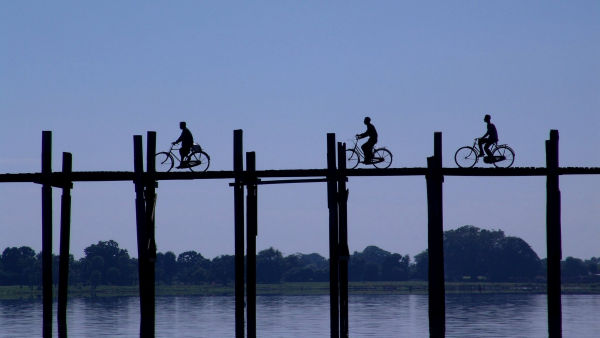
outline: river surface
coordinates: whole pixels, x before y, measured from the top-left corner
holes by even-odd
[[[546,295],[505,294],[470,294],[466,295],[447,295],[446,311],[447,337],[547,337]],[[354,295],[349,298],[350,337],[428,337],[428,301],[426,295]],[[182,297],[156,297],[156,337],[207,337],[214,338],[234,336],[234,298],[218,296],[186,296]],[[257,298],[257,337],[329,337],[329,296],[262,296]],[[68,317],[68,337],[138,337],[139,323],[139,301],[137,297],[116,297],[99,299],[74,298],[69,300]],[[563,295],[563,337],[583,338],[588,337],[600,337],[600,295]],[[40,337],[42,329],[42,305],[40,300],[0,301],[0,337]],[[53,318],[56,322],[56,312]]]

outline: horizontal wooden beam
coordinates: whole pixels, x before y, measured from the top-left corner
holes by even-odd
[[[61,187],[71,182],[122,181],[135,181],[135,172],[121,171],[82,171],[80,172],[73,172],[67,176],[61,172],[53,172],[44,176],[40,173],[30,173],[0,174],[0,183],[19,183],[28,182],[41,184],[45,182],[44,178],[49,179],[53,186]],[[516,167],[514,168],[441,168],[441,174],[446,176],[545,176],[552,170],[545,167]],[[237,174],[232,171],[208,171],[206,172],[156,172],[152,177],[147,173],[142,174],[150,180],[183,180],[206,179],[235,179]],[[348,169],[343,172],[345,176],[363,177],[388,176],[425,176],[427,169],[419,167],[412,168],[364,169]],[[326,177],[326,169],[284,169],[282,170],[256,170],[256,177],[263,178],[285,178]],[[600,175],[600,167],[563,167],[551,171],[560,175]]]

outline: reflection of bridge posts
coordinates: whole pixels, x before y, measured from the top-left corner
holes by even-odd
[[[329,236],[330,278],[330,322],[331,338],[339,338],[339,278],[338,239],[338,214],[337,181],[336,158],[336,146],[334,133],[327,133],[327,187],[329,218]]]
[[[234,143],[233,166],[235,178],[235,183],[233,187],[234,191],[234,227],[235,259],[235,326],[236,338],[242,338],[245,336],[244,321],[244,208],[243,165],[243,130],[234,130]]]
[[[42,177],[41,181],[42,185],[42,287],[43,309],[43,337],[52,337],[52,303],[53,299],[52,282],[52,188],[51,175],[52,171],[51,158],[51,148],[52,136],[51,131],[43,131],[42,136]]]
[[[428,209],[428,246],[429,268],[428,280],[429,290],[429,327],[430,337],[445,337],[445,296],[444,273],[443,236],[443,196],[442,192],[443,176],[441,172],[442,164],[442,133],[437,131],[434,135],[434,157],[427,157],[428,170],[426,175],[427,187]]]
[[[70,238],[71,195],[72,182],[70,180],[70,175],[72,171],[72,154],[64,152],[63,156],[62,171],[64,178],[62,182],[61,213],[60,242],[59,270],[58,299],[57,311],[58,333],[59,337],[67,337],[67,309],[68,289]]]
[[[546,140],[546,162],[548,171],[547,178],[547,271],[548,327],[549,337],[562,337],[561,293],[561,271],[560,267],[561,255],[561,199],[559,187],[559,176],[557,171],[559,163],[558,150],[558,144],[559,136],[557,130],[551,130],[550,135],[550,140]]]
[[[246,274],[247,310],[247,334],[249,338],[256,338],[256,251],[257,221],[257,192],[256,161],[256,157],[254,152],[246,152],[246,174],[247,200],[247,227],[246,231],[247,235]]]

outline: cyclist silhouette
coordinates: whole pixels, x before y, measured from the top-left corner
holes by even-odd
[[[174,145],[181,142],[181,147],[179,150],[181,160],[180,161],[180,165],[176,168],[182,168],[188,163],[188,159],[186,157],[189,153],[194,142],[192,133],[190,131],[186,126],[186,122],[180,122],[180,128],[182,131],[180,137],[175,141],[171,143]]]
[[[489,148],[494,143],[498,142],[498,134],[495,125],[491,123],[491,116],[487,113],[484,118],[484,122],[486,122],[487,126],[487,131],[478,141],[480,151],[479,156],[480,158],[486,154],[491,157],[493,156]],[[485,154],[482,148],[482,145],[485,150]]]
[[[378,135],[376,130],[371,121],[370,117],[364,117],[364,123],[367,127],[367,129],[364,133],[355,135],[359,140],[366,137],[370,137],[361,147],[363,151],[364,155],[364,163],[367,164],[372,163],[373,159],[373,153],[372,151],[374,146],[377,142]]]

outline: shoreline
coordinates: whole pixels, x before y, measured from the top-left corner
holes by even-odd
[[[483,294],[502,293],[541,294],[546,293],[546,283],[508,283],[446,282],[446,294]],[[349,295],[427,294],[428,283],[424,281],[404,281],[402,282],[349,282]],[[257,296],[278,295],[329,295],[329,282],[302,282],[301,283],[257,284]],[[183,296],[234,296],[234,288],[232,284],[226,285],[156,285],[156,297]],[[76,285],[69,288],[69,298],[120,297],[135,297],[139,296],[138,286],[99,286],[93,289],[89,286]],[[41,299],[42,293],[41,288],[26,286],[0,286],[0,300]],[[600,294],[600,283],[564,283],[562,287],[562,294]],[[56,286],[53,292],[54,298],[58,297]]]

